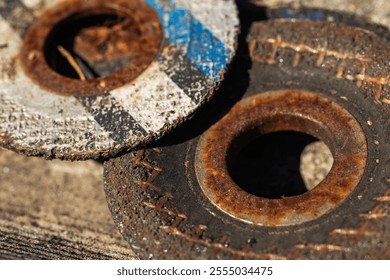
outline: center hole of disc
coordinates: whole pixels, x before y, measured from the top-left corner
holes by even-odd
[[[274,199],[295,196],[302,194],[312,189],[325,179],[331,169],[334,160],[331,152],[327,146],[316,138],[310,135],[301,132],[289,131],[281,131],[262,135],[256,132],[248,132],[236,138],[233,142],[228,153],[227,161],[227,165],[230,176],[240,188],[252,194],[260,197]]]
[[[84,80],[88,80],[107,76],[118,71],[131,62],[133,50],[141,47],[138,41],[140,35],[138,30],[134,25],[131,18],[124,16],[113,10],[106,9],[106,10],[96,12],[75,14],[64,20],[56,26],[48,37],[45,44],[45,58],[49,67],[61,75],[70,78]]]

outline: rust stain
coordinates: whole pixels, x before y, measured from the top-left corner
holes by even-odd
[[[382,197],[377,197],[373,199],[380,202],[390,202],[390,196],[380,196]]]
[[[300,53],[309,52],[313,54],[323,55],[328,56],[332,56],[341,60],[352,59],[356,59],[360,61],[364,61],[366,62],[371,60],[363,55],[356,54],[350,53],[344,53],[324,48],[316,48],[303,43],[298,44],[290,42],[284,41],[280,34],[276,39],[272,38],[266,38],[260,40],[260,45],[263,43],[267,43],[279,48],[288,48]],[[252,51],[251,56],[256,59]],[[303,42],[306,40],[302,39],[300,40]]]
[[[143,202],[143,205],[147,206],[149,208],[154,209],[159,212],[164,212],[171,216],[178,218],[180,218],[182,220],[186,218],[184,214],[177,214],[173,211],[169,209],[164,208],[156,209],[156,205],[150,202]]]
[[[6,143],[10,141],[10,139],[8,135],[0,135],[0,143]]]
[[[135,167],[139,166],[142,161],[143,158],[145,153],[145,150],[140,150],[136,152],[136,156],[134,158],[132,162],[132,165]]]
[[[335,234],[339,235],[356,236],[369,236],[373,235],[373,233],[360,230],[348,229],[336,229],[331,232],[331,235]]]
[[[316,94],[295,90],[271,92],[246,98],[235,105],[229,113],[202,136],[198,144],[196,155],[195,167],[198,180],[203,191],[213,204],[229,215],[248,223],[266,226],[284,226],[302,223],[316,218],[332,210],[345,200],[353,191],[357,185],[364,171],[367,157],[367,144],[361,127],[355,119],[344,109],[329,99]],[[227,161],[232,158],[237,151],[252,139],[264,134],[286,130],[303,132],[314,136],[325,142],[332,151],[335,161],[332,169],[326,179],[313,190],[298,196],[275,199],[266,199],[249,194],[236,185],[230,176],[227,167]]]
[[[148,4],[141,0],[128,1],[122,0],[103,1],[99,0],[84,1],[80,0],[73,0],[62,3],[47,11],[39,17],[30,28],[25,38],[20,54],[20,58],[24,69],[27,75],[40,86],[60,95],[70,96],[81,96],[101,94],[129,83],[137,77],[149,66],[159,53],[163,35],[162,27],[157,14]],[[73,45],[71,50],[62,50],[61,54],[66,54],[67,60],[72,62],[72,68],[82,70],[80,77],[86,77],[84,81],[63,76],[54,70],[55,65],[49,66],[51,62],[47,60],[48,38],[53,38],[53,31],[63,24],[67,24],[71,28],[75,28],[75,23],[71,20],[79,20],[93,16],[106,15],[113,14],[117,16],[117,22],[105,22],[97,26],[88,26],[76,32]],[[113,62],[128,61],[128,63],[115,68],[114,73],[105,76],[99,75],[99,69],[112,69]],[[97,73],[91,75],[91,69]],[[56,50],[59,46],[53,45]]]
[[[152,189],[156,191],[159,191],[159,188],[154,185],[153,184],[148,182],[144,182],[140,180],[134,180],[134,183],[140,187],[140,188],[144,190],[148,188]]]
[[[155,209],[158,211],[162,209],[167,202],[168,201],[168,197],[166,196],[162,196],[164,197],[161,197],[156,205]]]
[[[370,220],[371,219],[380,219],[385,217],[388,215],[385,213],[368,213],[367,214],[363,214],[359,215],[363,218],[368,219]]]
[[[11,58],[11,60],[1,61],[1,65],[2,64],[0,76],[2,77],[6,77],[10,80],[14,80],[16,75],[16,62],[14,58]]]
[[[269,38],[265,39],[261,39],[259,43],[253,40],[249,43],[250,47],[249,49],[251,57],[253,61],[263,62],[264,61],[263,57],[256,54],[257,51],[256,46],[261,46],[261,44],[267,43],[272,44],[274,48],[278,47],[283,48],[289,48],[296,51],[293,62],[293,66],[295,67],[299,64],[300,54],[305,52],[309,52],[313,54],[318,54],[318,58],[316,64],[319,68],[323,61],[326,56],[332,56],[341,60],[336,74],[337,78],[344,78],[348,80],[355,81],[357,82],[359,87],[361,86],[362,82],[370,83],[380,85],[388,85],[390,82],[390,77],[373,77],[365,74],[366,68],[364,64],[362,70],[360,74],[352,75],[349,74],[344,76],[345,69],[344,68],[345,61],[348,59],[353,59],[357,60],[361,62],[368,62],[371,60],[364,56],[338,52],[331,50],[321,49],[316,49],[306,45],[302,44],[296,44],[288,42],[283,42],[280,34],[277,39]],[[276,51],[277,50],[273,50],[267,63],[272,64],[276,63],[275,59]]]
[[[171,226],[175,228],[177,228],[184,219],[182,218],[183,217],[177,216]]]
[[[337,60],[335,68],[335,76],[340,79],[345,79],[350,81],[354,81],[359,88],[365,85],[370,85],[374,87],[371,90],[375,103],[380,104],[389,104],[388,98],[382,97],[385,91],[384,87],[388,87],[390,83],[390,77],[385,69],[367,74],[371,68],[376,68],[381,62],[386,60],[389,54],[387,46],[377,38],[365,31],[351,28],[334,25],[329,25],[319,22],[309,24],[305,21],[292,23],[287,21],[276,21],[270,24],[260,23],[255,24],[251,33],[256,35],[249,36],[248,41],[250,55],[253,61],[261,63],[276,64],[276,54],[282,50],[293,50],[295,53],[292,63],[292,67],[297,67],[300,61],[301,56],[305,53],[316,56],[314,65],[321,68],[326,58],[331,57]],[[365,36],[370,43],[366,45],[383,45],[383,48],[377,47],[375,49],[383,49],[382,53],[375,53],[371,55],[374,50],[367,48],[363,42],[358,49],[354,46],[355,42],[361,42]],[[340,42],[345,38],[354,38],[355,40],[345,40],[344,47]],[[358,67],[359,63],[361,68],[360,73],[357,73],[352,69]],[[270,45],[272,49],[268,51],[267,45]],[[346,65],[353,65],[350,70]],[[288,33],[291,29],[291,34],[296,34],[292,36]],[[329,37],[338,39],[328,39]]]
[[[300,244],[295,246],[297,247],[295,248],[303,250],[305,249],[323,252],[332,252],[336,251],[343,252],[348,252],[352,249],[330,244]]]
[[[169,233],[183,238],[192,243],[203,245],[207,247],[211,248],[215,250],[220,250],[225,251],[239,257],[243,257],[259,259],[278,260],[283,260],[287,259],[285,257],[273,254],[259,254],[252,252],[247,252],[230,248],[229,247],[225,247],[225,245],[220,243],[212,243],[208,241],[191,237],[186,234],[182,232],[178,229],[173,227],[164,227],[164,230]]]

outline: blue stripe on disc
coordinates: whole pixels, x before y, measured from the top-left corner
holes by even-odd
[[[188,59],[207,76],[219,82],[219,73],[223,71],[226,67],[231,50],[225,47],[223,43],[217,38],[196,19],[193,16],[190,11],[176,6],[173,0],[146,0],[146,2],[154,8],[158,14],[161,20],[166,38],[177,46],[179,46]],[[221,23],[221,28],[224,28],[223,23]]]
[[[308,19],[316,21],[321,20],[326,20],[326,15],[322,12],[318,10],[312,10],[314,11],[307,10],[306,13],[302,13],[301,11],[292,9],[291,8],[287,8],[282,10],[281,15],[282,18],[286,18],[291,19],[291,18],[302,19]]]

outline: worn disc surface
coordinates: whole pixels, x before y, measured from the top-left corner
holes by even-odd
[[[322,20],[339,21],[340,19],[344,22],[346,20],[350,21],[351,20],[359,25],[366,25],[370,22],[375,24],[379,24],[390,28],[390,2],[385,0],[346,0],[342,1],[336,0],[302,0],[298,1],[294,0],[250,0],[251,3],[260,7],[266,7],[271,9],[271,15],[286,18],[309,18],[315,20]],[[359,23],[355,20],[356,16],[362,19]],[[342,15],[342,20],[339,16]]]
[[[108,91],[103,88],[110,83],[102,82],[100,91],[89,96],[87,91],[77,96],[72,92],[66,93],[66,86],[72,82],[71,78],[62,77],[65,88],[57,92],[32,80],[21,63],[20,52],[23,42],[34,22],[43,15],[48,15],[47,10],[54,9],[62,1],[49,1],[18,0],[8,1],[0,7],[0,30],[2,35],[0,41],[0,145],[30,156],[43,156],[47,158],[82,159],[112,156],[119,152],[156,139],[193,114],[199,106],[210,98],[224,76],[227,66],[234,54],[238,27],[237,11],[233,1],[219,0],[206,1],[158,0],[149,0],[145,1],[157,14],[163,30],[162,42],[157,56],[139,76],[126,84]],[[74,1],[83,7],[93,3],[101,5],[108,5],[106,1],[93,0],[89,1]],[[36,53],[32,52],[26,57],[32,60],[36,59]],[[115,8],[115,3],[124,1],[116,0],[109,4]]]
[[[118,228],[141,258],[174,259],[352,259],[390,259],[390,222],[389,193],[390,175],[389,162],[390,150],[389,93],[389,47],[388,42],[370,31],[333,23],[281,20],[253,24],[245,43],[241,44],[238,54],[239,58],[223,88],[225,99],[215,100],[188,125],[149,149],[133,152],[105,163],[105,189],[109,206]],[[291,111],[291,117],[273,124],[284,127],[289,124],[313,135],[322,130],[335,158],[335,167],[340,163],[339,152],[352,159],[345,164],[354,171],[345,174],[343,168],[332,168],[325,182],[329,192],[323,198],[338,202],[326,213],[320,213],[325,208],[313,208],[312,217],[303,221],[295,217],[305,210],[305,200],[324,186],[319,186],[304,194],[288,198],[272,199],[262,205],[264,212],[253,209],[253,215],[268,213],[270,223],[245,221],[245,217],[239,219],[225,207],[218,207],[230,199],[232,208],[242,209],[250,216],[251,201],[241,201],[238,197],[228,197],[232,193],[226,190],[220,201],[210,199],[210,194],[201,185],[205,180],[199,176],[199,148],[205,152],[220,148],[233,130],[240,131],[240,124],[223,129],[219,124],[229,120],[224,114],[237,99],[268,95],[285,90],[293,91],[308,91],[329,100],[329,108],[308,104],[308,109],[317,110],[326,117],[336,117],[341,123],[352,124],[347,120],[332,113],[332,103],[336,103],[355,119],[361,132],[356,135],[349,133],[341,126],[339,135],[343,141],[336,140],[332,143],[332,133],[326,121],[314,130],[312,125],[305,125],[306,119],[305,111]],[[212,170],[204,168],[208,173],[208,184],[213,186],[214,190],[227,188],[218,182],[229,180],[230,175],[221,168]],[[284,97],[284,101],[275,104],[275,116],[288,111],[293,101]],[[220,131],[221,146],[216,142],[204,145],[205,138],[211,131],[214,135]],[[343,193],[343,185],[353,181],[352,192],[340,197],[337,188]],[[358,134],[364,138],[361,146],[348,147],[352,136],[356,140]],[[218,164],[218,157],[213,158],[208,162],[213,165]],[[367,150],[365,155],[357,156],[365,145]],[[318,202],[306,200],[308,208]],[[238,112],[235,105],[229,112]],[[286,139],[287,145],[291,145],[290,139]],[[292,121],[301,118],[302,122]],[[283,209],[278,203],[285,204]],[[264,128],[269,128],[264,121]]]

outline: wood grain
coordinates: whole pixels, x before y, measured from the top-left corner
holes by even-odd
[[[80,162],[48,161],[37,158],[28,158],[0,148],[0,259],[132,259],[136,258],[130,247],[124,240],[112,221],[105,198],[103,187],[103,166],[95,161]]]

